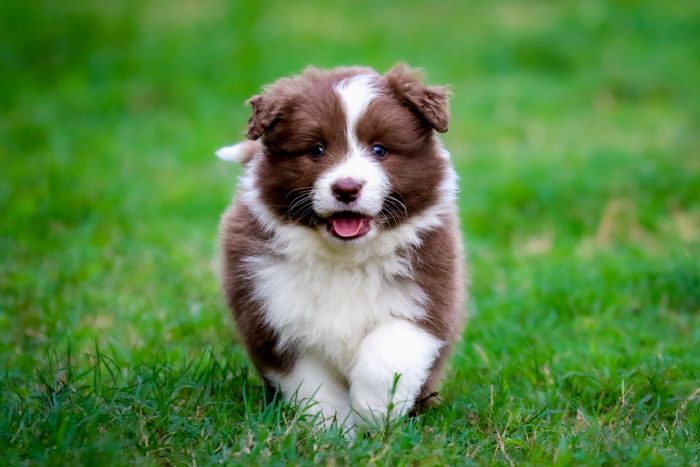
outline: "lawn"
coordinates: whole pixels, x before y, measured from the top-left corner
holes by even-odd
[[[690,1],[470,2],[227,2],[215,0],[67,2],[4,0],[0,5],[0,449],[3,464],[93,465],[250,463],[399,464],[700,464],[700,3]],[[451,83],[453,95],[451,128],[444,138],[461,176],[460,208],[472,275],[469,323],[440,393],[444,403],[422,415],[361,434],[350,443],[338,431],[314,431],[313,421],[265,393],[237,340],[216,279],[216,231],[219,216],[231,198],[240,168],[214,159],[215,148],[240,139],[249,112],[242,103],[264,84],[313,64],[324,67],[361,63],[385,71],[398,60],[424,68],[430,83]]]

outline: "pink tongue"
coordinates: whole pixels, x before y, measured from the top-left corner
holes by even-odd
[[[332,224],[334,232],[338,235],[342,237],[351,237],[355,236],[359,234],[362,228],[362,218],[356,217],[351,217],[349,218],[336,218],[332,219]]]

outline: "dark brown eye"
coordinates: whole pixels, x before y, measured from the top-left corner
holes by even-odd
[[[310,149],[309,154],[314,158],[318,158],[322,157],[325,153],[325,149],[323,145],[321,144],[316,144]]]

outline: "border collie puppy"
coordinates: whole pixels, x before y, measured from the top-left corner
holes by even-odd
[[[449,112],[446,88],[423,85],[416,72],[401,64],[382,75],[369,68],[306,69],[302,74],[278,80],[248,101],[253,110],[247,126],[248,141],[218,150],[219,157],[244,163],[245,169],[234,201],[223,216],[220,227],[223,290],[248,353],[266,383],[280,390],[289,401],[302,402],[328,424],[333,419],[348,429],[361,420],[375,420],[403,415],[434,396],[442,368],[463,327],[465,280],[456,201],[457,177],[448,154],[435,133],[447,132]]]

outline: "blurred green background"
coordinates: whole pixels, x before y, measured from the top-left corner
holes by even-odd
[[[472,457],[476,462],[698,462],[698,386],[700,362],[700,3],[689,1],[295,2],[284,1],[230,2],[211,0],[64,2],[3,0],[0,4],[0,362],[3,409],[0,439],[11,461],[78,462],[189,462],[309,460],[321,462],[420,461],[439,463]],[[214,278],[217,220],[233,192],[240,169],[214,159],[215,148],[239,140],[249,112],[242,103],[269,82],[313,64],[322,67],[361,64],[385,71],[399,60],[424,69],[429,83],[452,85],[451,129],[444,137],[461,177],[461,213],[473,274],[471,322],[444,388],[445,405],[385,437],[371,437],[344,452],[334,437],[316,444],[313,436],[289,438],[289,430],[249,414],[265,408],[256,401],[237,418],[241,388],[228,381],[246,364]],[[172,396],[186,409],[175,415],[173,400],[148,417],[134,408],[144,402],[133,381],[147,381],[143,368],[163,367],[180,376],[202,352],[227,364],[216,396],[231,407],[231,418],[214,419],[190,396]],[[100,349],[108,349],[117,373],[110,385],[85,388],[65,374],[99,373]],[[129,403],[101,393],[107,386],[131,397]],[[177,394],[178,378],[157,382]],[[265,439],[244,449],[241,439]],[[244,378],[259,390],[259,383],[252,374]]]

